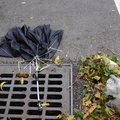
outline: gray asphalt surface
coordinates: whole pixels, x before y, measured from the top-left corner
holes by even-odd
[[[120,17],[117,10],[113,0],[25,0],[26,4],[25,5],[21,4],[24,1],[20,0],[0,0],[0,37],[4,36],[8,31],[11,28],[17,26],[21,27],[25,24],[33,29],[39,25],[48,24],[50,24],[52,29],[56,30],[60,29],[64,30],[63,38],[61,42],[61,44],[59,48],[63,51],[61,53],[57,51],[56,55],[60,55],[60,57],[65,59],[66,61],[69,60],[75,62],[73,63],[78,63],[79,60],[81,55],[84,56],[88,56],[92,54],[97,54],[97,51],[101,51],[105,53],[108,53],[107,48],[109,48],[117,54],[120,54]],[[79,91],[81,86],[77,84],[74,88],[78,90],[74,94],[74,103],[78,108],[80,99],[80,95]],[[75,64],[74,69],[74,78],[77,72],[76,68],[78,67],[78,64]]]
[[[105,48],[109,48],[118,54],[119,54],[120,36],[120,18],[113,0],[25,0],[26,4],[22,5],[23,0],[0,0],[0,37],[4,36],[8,31],[11,28],[17,26],[21,27],[25,24],[33,29],[39,25],[48,24],[50,24],[52,29],[56,29],[54,30],[60,29],[64,30],[64,33],[63,38],[61,44],[59,48],[64,52],[59,53],[55,54],[60,56],[67,60],[69,59],[73,61],[78,61],[81,55],[86,56],[93,54],[96,54],[97,51],[102,51],[104,47]]]

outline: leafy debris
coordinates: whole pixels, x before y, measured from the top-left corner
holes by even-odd
[[[18,73],[17,72],[16,77],[20,78],[20,84],[23,85],[24,83],[24,78],[28,78],[30,76],[28,74],[24,73],[20,73],[22,72]]]
[[[54,63],[58,66],[60,66],[62,63],[62,61],[59,56],[57,56],[54,61]]]
[[[120,62],[118,58],[116,56],[112,55],[106,55],[102,56],[96,55],[98,56],[91,55],[93,56],[85,57],[82,56],[82,64],[79,70],[78,77],[80,79],[85,79],[85,81],[83,87],[85,88],[83,93],[84,96],[82,100],[83,111],[83,115],[82,119],[88,120],[97,120],[112,119],[119,119],[118,112],[114,110],[115,109],[108,107],[105,103],[111,98],[107,98],[106,93],[105,95],[106,87],[106,83],[109,77],[109,75],[113,74],[117,76],[120,76]]]

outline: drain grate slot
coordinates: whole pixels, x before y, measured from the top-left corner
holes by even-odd
[[[5,113],[5,109],[0,109],[0,114],[4,114]]]
[[[30,97],[32,99],[37,99],[37,94],[31,94]],[[43,99],[44,95],[40,95],[40,98]]]
[[[48,83],[48,85],[61,85],[62,83],[62,81],[53,81],[49,80]]]
[[[34,110],[28,110],[27,113],[29,115],[42,115],[42,111]]]
[[[0,94],[0,98],[8,98],[8,94]]]
[[[20,80],[15,80],[14,84],[19,85],[20,85]],[[24,85],[27,85],[28,83],[28,81],[24,80]]]
[[[0,101],[0,106],[6,106],[6,101]]]
[[[16,65],[8,66],[10,67],[1,65],[0,73],[0,83],[5,82],[6,82],[2,87],[4,91],[0,91],[0,118],[4,118],[6,120],[57,120],[56,117],[58,114],[67,113],[69,114],[72,113],[72,102],[71,104],[72,99],[72,95],[70,89],[68,89],[71,84],[71,75],[70,77],[71,71],[71,65],[61,65],[61,67],[56,66],[52,64],[49,68],[45,69],[38,74],[39,80],[38,79],[39,87],[39,95],[42,103],[48,103],[51,105],[43,108],[42,112],[38,110],[37,92],[37,88],[36,84],[37,84],[35,77],[34,70],[30,70],[34,72],[28,77],[28,74],[24,79],[24,84],[20,85],[20,78],[16,77],[19,73],[18,66]],[[21,65],[21,73],[29,73],[29,68],[23,69],[25,65]],[[4,73],[1,72],[4,71]]]
[[[24,106],[26,104],[23,102],[10,102],[10,106],[17,106],[15,107],[19,106],[17,107],[21,106]]]
[[[20,92],[25,91],[28,89],[25,87],[15,87],[14,86],[13,91],[22,91]]]
[[[44,80],[40,80],[39,82],[38,80],[39,85],[44,85],[45,83],[45,81]],[[32,81],[32,84],[36,85],[36,81]]]
[[[9,91],[10,89],[10,87],[4,87],[7,85],[5,85],[2,87],[4,91]]]
[[[56,111],[50,110],[48,111],[46,111],[46,115],[49,116],[56,116],[62,113],[61,111],[57,111],[56,109]]]
[[[38,74],[38,78],[45,78],[46,76],[46,74]],[[33,78],[35,78],[35,74],[33,74]]]
[[[53,95],[49,95],[48,94],[47,99],[56,99],[58,100],[62,99],[62,95],[57,95],[53,94],[55,95],[51,94]]]
[[[27,96],[24,94],[12,94],[12,97],[10,98],[17,99],[23,99]]]
[[[37,92],[37,88],[36,87],[32,87],[31,90],[31,91],[36,92]],[[44,91],[44,87],[39,87],[39,90],[40,92]]]
[[[18,114],[19,115],[23,114],[23,110],[14,109],[10,109],[8,113],[9,114]]]
[[[52,88],[53,87],[50,88],[49,86],[48,91],[49,92],[61,92],[62,90],[62,88],[56,88],[58,87],[54,88],[56,87]]]
[[[61,103],[54,103],[56,102],[52,103],[49,102],[50,106],[47,107],[55,107],[59,108],[63,106],[62,105]]]
[[[3,78],[12,78],[13,76],[13,74],[9,74],[5,73],[7,74],[1,74],[0,77]]]
[[[50,73],[49,78],[62,78],[62,74],[51,74]]]

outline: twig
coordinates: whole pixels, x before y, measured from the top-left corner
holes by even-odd
[[[120,57],[120,55],[114,52],[109,48],[106,49],[109,50],[111,53]]]
[[[68,89],[72,87],[73,84],[74,85],[77,81],[77,76],[75,80],[72,84],[72,86],[71,84],[68,88]]]

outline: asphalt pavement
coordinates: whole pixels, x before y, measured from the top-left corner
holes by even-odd
[[[39,25],[48,24],[50,24],[52,29],[57,30],[61,29],[65,31],[64,32],[62,40],[59,49],[63,50],[61,51],[63,52],[57,52],[56,55],[58,55],[66,60],[78,61],[80,59],[81,55],[84,56],[88,56],[92,54],[97,54],[97,51],[101,51],[105,53],[107,49],[108,48],[117,54],[120,54],[120,32],[120,17],[114,2],[114,0],[24,0],[26,1],[20,0],[0,0],[0,37],[3,37],[11,28],[16,26],[21,27],[25,24],[33,29]],[[24,2],[24,4],[21,3]]]
[[[63,52],[57,52],[55,56],[59,55],[61,59],[62,58],[69,63],[69,61],[73,63],[74,63],[73,71],[73,75],[74,79],[74,81],[77,75],[79,65],[79,61],[82,55],[83,56],[96,55],[98,51],[101,51],[103,54],[114,53],[120,57],[120,16],[118,10],[119,5],[116,7],[114,0],[24,0],[0,0],[0,38],[4,36],[11,28],[16,27],[16,26],[21,27],[25,24],[33,29],[39,25],[48,24],[50,24],[52,29],[57,30],[62,29],[60,30],[64,30],[63,38],[59,47],[62,51]],[[83,81],[79,81],[78,83],[73,85],[74,91],[73,99],[74,101],[74,108],[79,107],[82,96],[81,92],[83,88],[82,87]],[[0,60],[4,61],[7,59],[3,57]],[[13,62],[16,59],[12,59]]]

